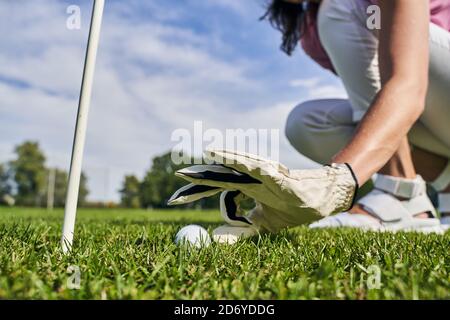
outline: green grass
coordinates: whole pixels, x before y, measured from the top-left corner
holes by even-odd
[[[445,236],[416,234],[366,233],[353,230],[316,231],[302,227],[281,233],[243,241],[234,246],[212,245],[207,248],[191,251],[173,245],[173,237],[179,228],[190,223],[200,224],[211,230],[220,224],[219,212],[210,211],[80,210],[73,253],[67,256],[61,254],[59,244],[62,219],[62,210],[51,213],[39,209],[0,208],[0,298],[15,299],[317,299],[450,299],[450,285],[449,232]],[[71,265],[79,267],[81,274],[80,288],[76,290],[67,287],[71,274],[66,270]],[[369,289],[367,283],[372,265],[379,266],[381,273],[381,287]]]

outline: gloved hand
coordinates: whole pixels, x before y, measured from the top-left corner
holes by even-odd
[[[206,154],[207,161],[222,163],[220,164],[206,165],[196,165],[177,171],[175,174],[193,183],[184,190],[176,192],[168,203],[174,204],[185,203],[226,190],[238,190],[248,197],[255,199],[257,206],[245,216],[249,223],[258,228],[272,232],[276,232],[283,228],[295,226],[314,221],[335,213],[346,211],[351,208],[358,185],[351,168],[345,164],[335,164],[312,170],[290,170],[279,163],[246,153],[225,151],[211,151]],[[198,184],[205,188],[197,192],[191,192]]]

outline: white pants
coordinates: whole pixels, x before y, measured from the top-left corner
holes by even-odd
[[[320,39],[346,89],[349,100],[329,99],[304,102],[296,107],[289,115],[286,126],[286,135],[293,146],[302,154],[319,163],[329,163],[332,156],[345,146],[352,136],[356,126],[370,106],[375,96],[381,87],[377,53],[378,49],[377,34],[366,27],[367,18],[365,1],[357,0],[323,0],[319,11],[318,24]],[[450,32],[430,23],[430,52],[429,83],[425,111],[409,133],[409,140],[414,145],[450,159]]]

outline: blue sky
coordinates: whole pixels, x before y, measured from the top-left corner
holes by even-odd
[[[345,97],[344,89],[333,75],[317,66],[299,50],[290,58],[278,50],[280,35],[265,22],[257,21],[264,11],[265,0],[107,0],[97,64],[85,154],[84,169],[90,178],[91,200],[118,200],[117,192],[124,174],[132,173],[141,177],[150,164],[152,156],[171,150],[175,143],[170,141],[171,133],[178,128],[192,129],[194,121],[201,120],[207,128],[227,129],[245,128],[283,129],[287,114],[298,103],[312,98]],[[2,34],[0,53],[0,162],[11,160],[14,145],[29,139],[38,140],[48,156],[48,165],[68,169],[78,97],[91,10],[91,1],[20,0],[0,2],[0,27]],[[281,160],[289,166],[298,168],[307,165],[282,136],[281,147]],[[80,5],[82,22],[80,31],[66,29],[67,9],[69,5]]]

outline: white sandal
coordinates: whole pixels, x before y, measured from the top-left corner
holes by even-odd
[[[443,193],[442,191],[447,188],[450,183],[450,160],[448,165],[435,181],[431,183],[433,187],[438,193],[438,209],[441,214],[444,212],[450,214],[450,193]],[[441,217],[441,222],[442,226],[445,230],[450,228],[450,215],[446,215],[447,216]]]
[[[445,216],[441,216],[441,224],[444,229],[445,230],[450,229],[450,193],[440,193],[438,197],[439,197],[439,210],[441,213],[444,212],[447,214]]]
[[[328,217],[321,220],[310,225],[310,228],[325,228],[350,227],[376,231],[413,231],[442,233],[440,222],[436,217],[436,211],[426,193],[426,182],[419,176],[414,180],[398,178],[384,175],[378,175],[375,184],[374,190],[358,201],[358,204],[362,206],[372,216],[357,214],[352,214],[347,212]],[[426,211],[431,216],[428,218],[417,218],[416,216]],[[408,200],[399,200],[395,197],[406,199]]]

